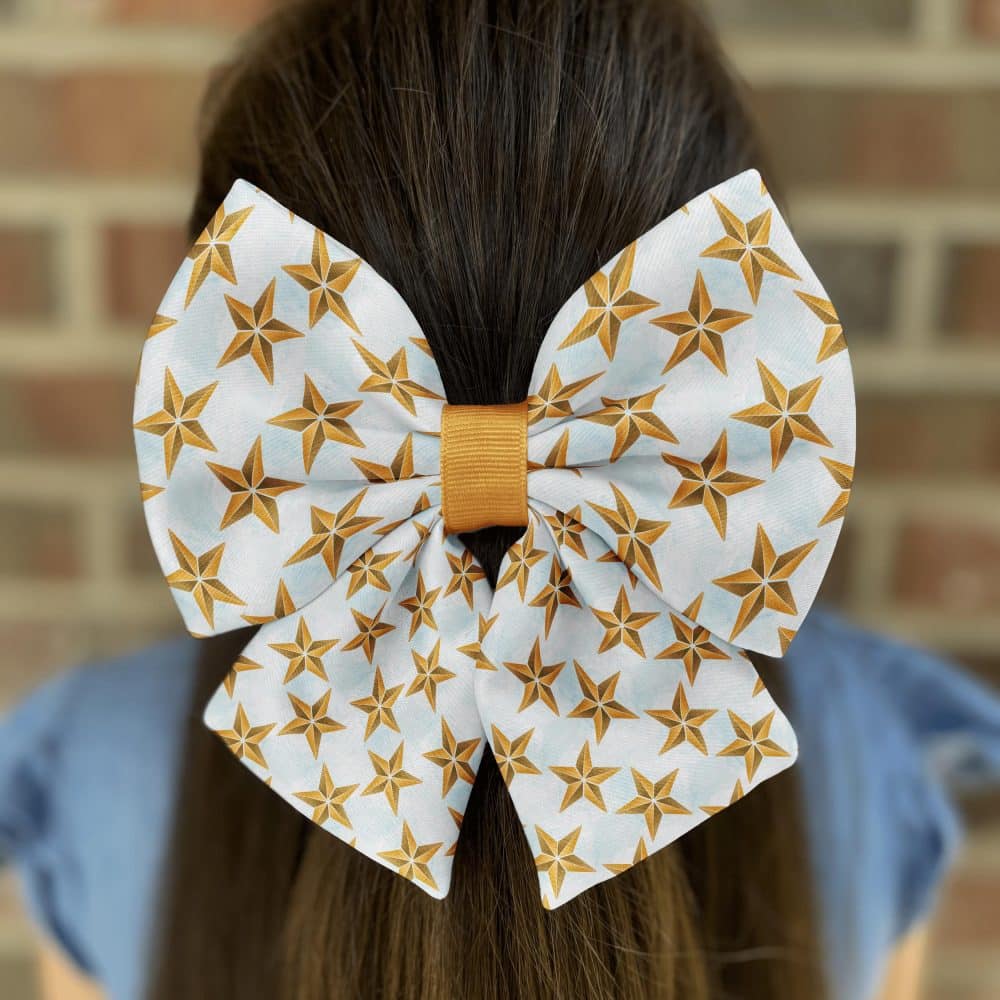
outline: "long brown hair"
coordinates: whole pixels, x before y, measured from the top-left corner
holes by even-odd
[[[212,83],[206,104],[200,182],[191,218],[191,235],[201,230],[236,178],[244,177],[358,252],[402,294],[428,336],[451,403],[515,402],[524,398],[537,348],[552,315],[569,294],[622,247],[701,191],[761,160],[746,112],[710,32],[682,0],[504,0],[451,3],[432,0],[310,0],[284,10],[252,35],[233,64]],[[531,853],[494,760],[486,753],[463,824],[450,897],[436,902],[305,820],[238,764],[197,719],[202,706],[249,636],[243,633],[206,640],[192,707],[151,995],[156,1000],[209,997],[213,1000],[532,998],[818,998],[823,992],[795,773],[788,771],[655,856],[550,913],[541,909]],[[490,528],[464,538],[491,578],[517,533]],[[760,664],[774,689],[775,672]]]

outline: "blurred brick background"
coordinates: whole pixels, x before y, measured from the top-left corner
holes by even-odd
[[[947,652],[993,683],[1000,680],[1000,121],[1000,0],[710,0],[734,61],[755,90],[755,106],[790,198],[793,223],[848,328],[860,396],[859,470],[850,519],[826,595],[856,619]],[[207,67],[224,55],[235,34],[270,4],[260,0],[0,0],[0,314],[0,708],[73,660],[133,647],[180,624],[149,549],[136,496],[130,426],[132,380],[145,325],[184,249],[182,225],[191,191],[194,118]],[[971,837],[936,926],[929,994],[936,1000],[986,1000],[1000,995],[1000,805],[980,802],[970,812]],[[9,1000],[34,997],[28,930],[8,875],[0,880],[0,993]]]

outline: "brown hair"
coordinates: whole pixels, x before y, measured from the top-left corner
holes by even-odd
[[[682,0],[436,2],[432,0],[313,0],[285,9],[251,36],[241,54],[210,88],[191,234],[199,232],[236,178],[244,177],[355,250],[398,289],[427,333],[451,403],[515,402],[524,398],[540,338],[565,298],[620,248],[701,191],[760,160],[746,112],[710,32]],[[198,720],[201,707],[249,637],[247,632],[206,640],[195,689],[151,996],[157,998],[308,1000],[348,997],[437,1000],[453,998],[817,998],[823,994],[795,774],[787,772],[641,864],[549,913],[541,908],[530,850],[492,756],[485,754],[461,830],[450,897],[437,902],[305,820],[238,764]],[[488,528],[464,538],[492,580],[514,531]],[[774,671],[760,663],[773,690]]]

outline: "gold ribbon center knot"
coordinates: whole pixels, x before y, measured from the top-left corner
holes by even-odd
[[[490,526],[526,526],[528,522],[527,501],[527,401],[514,404],[480,405],[443,405],[441,425],[441,468],[442,502],[445,530],[449,533],[471,532]]]

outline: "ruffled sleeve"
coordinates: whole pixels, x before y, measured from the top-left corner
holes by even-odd
[[[961,823],[955,793],[1000,781],[1000,700],[991,692],[939,657],[853,628],[828,613],[815,612],[788,653],[789,709],[800,740],[800,770],[817,887],[835,995],[846,1000],[871,997],[880,985],[886,961],[898,941],[931,914],[940,886],[961,841]]]
[[[72,716],[80,677],[74,673],[55,679],[33,693],[0,723],[0,860],[13,863],[19,874],[24,896],[35,920],[81,969],[91,975],[94,967],[80,934],[79,920],[82,911],[80,866],[73,849],[73,838],[69,836],[59,794],[67,748],[64,723]]]

